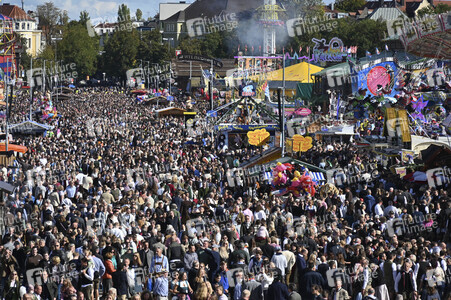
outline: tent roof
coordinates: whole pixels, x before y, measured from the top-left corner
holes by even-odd
[[[47,130],[51,128],[52,127],[44,124],[41,124],[34,121],[26,120],[28,121],[21,122],[23,123],[14,124],[9,127],[9,129],[14,129],[12,128],[28,126],[35,128],[41,128]]]
[[[311,75],[320,71],[324,69],[322,68],[306,62],[302,62],[285,68],[285,81],[293,81],[303,83],[308,83],[309,81],[308,79],[309,69],[310,67],[310,75]],[[265,80],[272,81],[283,81],[283,69],[278,69],[280,70],[273,71],[266,74]],[[254,80],[258,79],[259,76],[250,76]],[[311,78],[310,82],[312,82]]]
[[[337,71],[340,71],[342,76],[351,74],[350,73],[350,67],[348,62],[344,62],[344,63],[337,64],[324,69],[322,69],[318,72],[317,72],[312,75],[319,76],[324,76],[332,73],[332,74]]]
[[[157,115],[161,116],[166,115],[183,115],[186,110],[180,108],[174,107],[169,107],[161,109],[155,111]]]

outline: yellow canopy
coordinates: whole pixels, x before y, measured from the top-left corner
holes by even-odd
[[[312,75],[313,74],[324,69],[323,68],[310,64],[306,62],[302,62],[295,65],[290,66],[285,68],[285,81],[295,81],[301,83],[309,83],[307,82],[313,83],[311,79],[308,81],[308,74]],[[251,76],[251,80],[258,80],[260,76],[261,76],[261,79],[271,81],[283,81],[283,68],[275,71],[270,72],[264,75],[257,76]]]

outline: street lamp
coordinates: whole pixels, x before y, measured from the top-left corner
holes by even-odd
[[[147,64],[146,69],[147,69],[146,71],[147,75],[146,73],[147,84],[147,88],[150,89],[149,73],[150,65],[150,61],[143,61]]]
[[[164,41],[168,41],[168,53],[170,51],[170,47],[172,43],[169,42],[174,40],[174,38],[163,38]]]
[[[58,36],[53,37],[52,35],[51,40],[54,41],[55,41],[55,64],[57,68],[57,42],[62,40],[62,38]],[[58,82],[56,79],[56,102],[58,102]]]

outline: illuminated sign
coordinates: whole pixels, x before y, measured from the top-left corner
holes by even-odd
[[[312,40],[315,44],[313,51],[312,59],[316,62],[321,61],[336,62],[340,62],[344,59],[342,58],[347,56],[347,52],[345,50],[342,40],[336,37],[332,38],[327,45],[325,39],[317,40],[319,39],[313,38]]]
[[[245,86],[242,91],[242,96],[245,97],[250,97],[255,96],[256,93],[255,92],[253,85],[247,85],[249,86]]]

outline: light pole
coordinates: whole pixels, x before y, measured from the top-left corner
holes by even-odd
[[[149,68],[150,70],[150,61],[143,61],[146,62],[147,66],[146,67],[147,71],[146,69],[147,75],[146,73],[147,83],[147,88],[150,89],[149,73],[150,72]]]
[[[51,37],[51,40],[54,41],[55,41],[55,63],[57,69],[57,42],[61,40],[62,40],[62,38],[57,36],[58,37]],[[56,102],[58,102],[58,83],[57,78],[55,78],[56,84]]]
[[[158,63],[153,63],[152,65],[156,67],[154,70],[155,70],[156,74],[156,89],[158,93],[159,87],[159,74],[160,70],[159,65]]]
[[[33,56],[31,56],[30,71],[31,76],[30,77],[30,99],[29,116],[29,120],[32,121],[32,111],[33,93],[33,86],[34,82],[33,77]]]
[[[276,54],[273,56],[282,56],[283,62],[283,68],[282,73],[283,77],[282,88],[282,109],[281,113],[279,110],[279,114],[282,114],[282,119],[281,117],[282,122],[280,130],[281,132],[281,145],[282,151],[281,156],[284,157],[285,153],[285,146],[286,148],[285,141],[285,92],[285,55],[283,54]]]
[[[163,38],[163,40],[168,42],[168,53],[170,51],[170,47],[171,45],[170,41],[174,41],[174,38]]]
[[[169,95],[171,95],[171,89],[172,73],[172,61],[169,61],[169,69],[170,67],[169,72]]]

